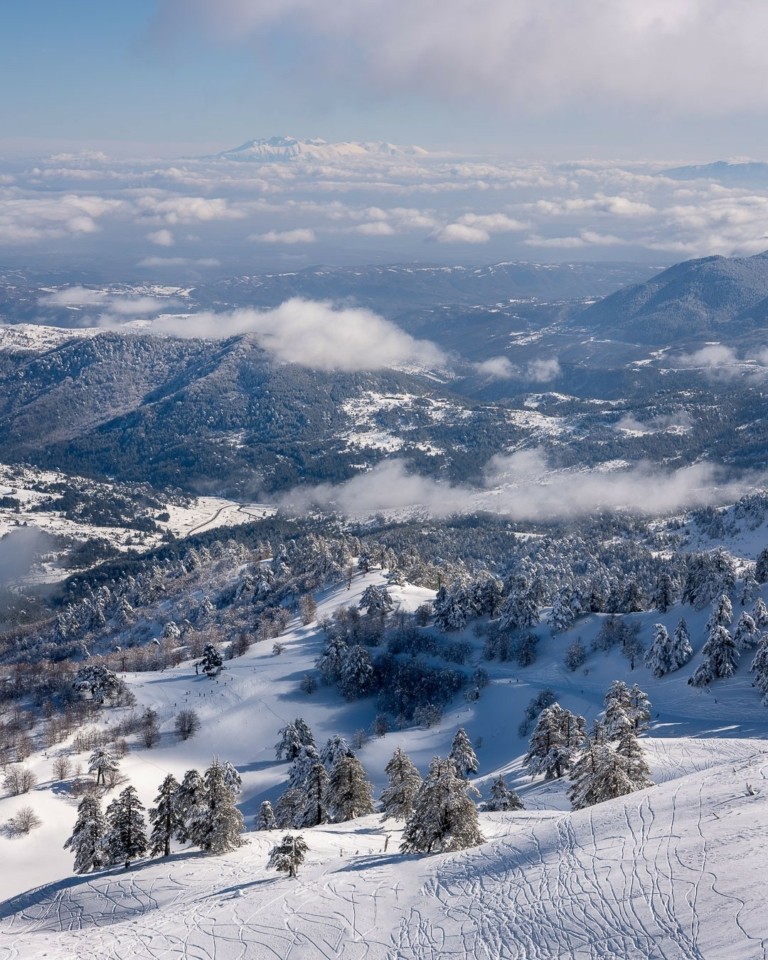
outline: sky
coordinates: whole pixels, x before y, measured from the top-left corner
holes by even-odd
[[[2,157],[88,148],[119,156],[165,156],[221,150],[252,138],[283,134],[339,140],[375,139],[462,151],[554,159],[613,157],[674,160],[766,155],[767,151],[768,65],[762,42],[768,31],[768,8],[762,0],[491,0],[201,0],[9,0],[3,6],[0,58]]]

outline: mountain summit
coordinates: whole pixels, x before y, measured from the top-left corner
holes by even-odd
[[[297,158],[324,161],[342,159],[357,159],[369,157],[406,157],[425,156],[428,152],[417,146],[400,146],[382,141],[359,142],[355,141],[345,141],[332,143],[319,138],[299,139],[289,136],[279,136],[266,139],[251,140],[237,147],[217,154],[217,158],[238,161],[260,162],[289,161]]]

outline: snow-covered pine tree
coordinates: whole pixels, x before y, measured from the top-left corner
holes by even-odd
[[[739,592],[739,602],[741,606],[746,606],[754,601],[759,594],[760,586],[754,575],[754,569],[748,568],[744,575],[741,588]]]
[[[319,757],[317,751],[314,746],[303,745],[291,765],[289,772],[289,788],[304,789],[311,769],[315,764],[319,762]]]
[[[573,769],[572,774],[573,782],[567,793],[574,810],[582,809],[604,801],[632,793],[636,788],[628,772],[629,762],[608,743],[589,742],[583,755]]]
[[[477,773],[479,765],[477,757],[470,740],[466,732],[463,728],[459,728],[454,736],[448,758],[455,764],[457,772],[462,779],[467,779],[468,775]]]
[[[214,644],[209,642],[205,645],[200,663],[203,672],[210,677],[215,677],[221,670],[223,666],[223,659],[218,649]]]
[[[332,768],[340,756],[354,756],[354,753],[345,739],[337,734],[329,738],[320,753],[320,760],[329,772]]]
[[[629,690],[629,702],[630,708],[628,713],[632,726],[633,732],[637,735],[642,733],[649,729],[652,709],[650,701],[646,693],[635,683]]]
[[[650,768],[647,762],[639,740],[635,734],[630,731],[623,736],[616,747],[616,752],[626,760],[626,773],[633,785],[633,790],[639,790],[653,785]]]
[[[674,603],[676,593],[674,581],[668,570],[662,570],[658,577],[656,584],[651,597],[651,606],[656,609],[665,614]]]
[[[414,802],[422,783],[422,779],[417,769],[406,753],[398,746],[385,768],[385,772],[389,778],[389,784],[381,795],[382,810],[384,814],[384,820],[391,816],[397,819],[408,819],[413,811]]]
[[[733,615],[732,604],[729,597],[726,593],[722,593],[713,603],[712,607],[712,611],[706,625],[707,634],[710,635],[714,627],[719,626],[727,627],[733,622]]]
[[[277,827],[276,817],[271,803],[268,799],[261,803],[258,813],[254,819],[254,826],[257,831],[271,831]]]
[[[655,678],[660,678],[672,670],[672,659],[671,654],[672,640],[664,624],[656,623],[654,627],[654,637],[645,657],[645,664]]]
[[[618,740],[627,729],[631,729],[632,725],[631,713],[632,709],[630,690],[624,681],[616,680],[611,683],[604,699],[604,716],[603,723],[606,739],[611,740]]]
[[[733,675],[740,655],[738,650],[730,633],[725,626],[714,624],[710,632],[707,641],[702,649],[704,660],[689,679],[689,684],[695,686],[703,686],[715,679],[727,678]]]
[[[672,665],[671,672],[687,664],[693,655],[693,650],[687,625],[686,620],[682,618],[678,621],[673,634],[670,655]]]
[[[328,814],[326,799],[329,780],[328,774],[322,763],[318,760],[310,767],[305,781],[303,790],[305,801],[304,809],[300,824],[301,827],[313,827],[328,822]]]
[[[169,774],[165,778],[159,788],[159,792],[155,799],[156,806],[150,809],[148,816],[152,830],[150,836],[150,856],[169,856],[171,841],[184,826],[178,812],[176,801],[177,792],[180,785],[173,775]]]
[[[279,739],[275,746],[277,760],[284,760],[293,761],[304,746],[315,746],[314,738],[310,729],[302,718],[298,718],[278,731]]]
[[[359,602],[358,607],[365,610],[370,615],[378,614],[384,616],[392,610],[394,603],[387,589],[371,584],[364,591]]]
[[[178,822],[176,837],[181,843],[191,843],[198,846],[198,840],[195,834],[195,829],[207,806],[207,802],[204,781],[198,770],[192,769],[186,772],[174,796],[174,807]]]
[[[449,852],[475,846],[483,842],[484,838],[480,832],[476,805],[468,794],[469,789],[475,791],[467,782],[458,776],[453,761],[436,757],[430,763],[429,771],[416,798],[413,811],[406,823],[400,848],[403,853],[426,853]]]
[[[64,844],[64,849],[71,848],[75,856],[74,869],[76,873],[83,874],[102,867],[105,861],[104,842],[107,827],[99,799],[91,795],[85,795],[79,804],[77,817],[72,834]]]
[[[522,763],[533,777],[542,772],[547,780],[559,778],[569,769],[584,737],[584,718],[562,708],[557,702],[540,712],[537,722],[530,739],[528,752]]]
[[[733,637],[734,642],[738,650],[742,652],[755,646],[759,639],[759,632],[754,620],[749,614],[744,611],[741,614],[737,622]]]
[[[141,803],[134,787],[129,785],[106,808],[107,832],[105,838],[105,849],[108,862],[112,864],[124,862],[126,870],[132,861],[145,854],[148,845],[144,815],[145,808]]]
[[[235,798],[241,793],[242,787],[242,779],[234,764],[230,761],[223,761],[222,764],[224,771],[224,779],[227,786]]]
[[[762,630],[768,627],[768,608],[762,598],[758,598],[755,602],[752,612],[752,616],[758,628]]]
[[[272,849],[268,862],[268,867],[283,873],[287,873],[289,878],[293,878],[297,876],[299,866],[303,863],[309,848],[301,835],[297,836],[286,834],[278,845]]]
[[[768,634],[763,634],[750,667],[750,671],[755,674],[754,684],[764,696],[763,705],[768,706]]]
[[[574,621],[575,615],[571,605],[572,595],[572,589],[566,586],[560,589],[553,603],[550,614],[547,621],[551,628],[553,633],[559,633],[564,632],[570,628]]]
[[[92,754],[89,759],[88,768],[89,773],[97,775],[95,782],[96,786],[102,785],[106,786],[116,774],[119,768],[119,761],[104,747],[98,747]]]
[[[302,790],[295,788],[289,788],[280,795],[275,806],[274,811],[277,826],[281,829],[290,829],[298,827],[304,810],[305,796]]]
[[[213,855],[219,855],[242,845],[241,834],[244,828],[243,818],[236,805],[236,794],[228,783],[225,764],[215,758],[203,777],[206,801],[206,808],[200,811],[193,831],[198,845],[204,851]]]
[[[374,669],[370,655],[367,649],[360,645],[355,645],[349,649],[344,658],[339,678],[339,688],[346,699],[353,700],[366,696],[371,690],[374,674]]]
[[[503,776],[499,776],[493,783],[491,787],[490,796],[489,800],[484,804],[483,809],[489,812],[500,812],[520,810],[525,808],[518,794],[513,789],[509,788]]]
[[[357,757],[345,757],[341,756],[331,770],[327,793],[328,808],[334,822],[344,822],[374,812],[372,792],[372,787],[366,778],[365,770]]]
[[[754,576],[757,582],[761,584],[768,582],[768,547],[762,549],[757,557],[755,567]]]

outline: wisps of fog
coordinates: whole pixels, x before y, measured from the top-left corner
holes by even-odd
[[[446,364],[446,356],[433,342],[415,339],[390,322],[367,309],[337,307],[329,302],[291,298],[276,308],[267,310],[238,309],[225,313],[202,313],[185,316],[161,317],[152,324],[151,331],[182,337],[222,339],[236,335],[250,334],[264,350],[277,360],[323,371],[362,371],[388,368],[437,367]]]
[[[52,550],[55,545],[55,539],[48,534],[33,527],[19,527],[13,529],[0,539],[0,586],[8,586],[26,578],[41,557]]]
[[[724,344],[707,344],[707,345],[689,354],[683,354],[674,359],[675,363],[684,368],[699,371],[712,380],[725,381],[741,378],[764,380],[768,375],[768,348],[763,348],[740,357],[735,349]]]
[[[279,500],[281,508],[301,513],[317,509],[334,511],[347,516],[362,517],[385,511],[416,512],[442,517],[458,513],[484,511],[506,516],[518,521],[543,521],[569,519],[601,512],[625,512],[649,516],[672,513],[691,507],[734,501],[757,485],[758,477],[727,478],[716,465],[701,463],[672,470],[648,462],[610,469],[605,466],[582,470],[552,470],[540,449],[496,456],[487,463],[483,486],[453,485],[410,472],[405,461],[392,458],[342,484],[295,488]]]
[[[495,356],[476,364],[475,368],[480,375],[485,376],[493,380],[518,380],[539,383],[549,382],[558,378],[562,373],[559,361],[556,357],[546,358],[538,358],[530,361],[522,367],[514,363],[504,356]]]

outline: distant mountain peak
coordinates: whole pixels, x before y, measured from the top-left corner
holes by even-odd
[[[301,139],[286,135],[247,141],[239,146],[216,154],[215,158],[238,161],[259,162],[289,161],[296,159],[325,160],[356,159],[390,157],[419,157],[427,155],[427,151],[417,146],[401,146],[382,141],[350,141],[330,142],[320,138]]]

